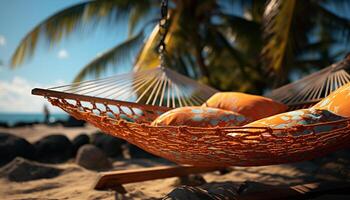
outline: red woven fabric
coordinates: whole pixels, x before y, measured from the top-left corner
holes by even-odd
[[[97,105],[92,102],[68,101],[64,99],[48,98],[52,104],[61,108],[68,113],[78,119],[85,120],[109,134],[113,136],[122,138],[133,144],[138,146],[149,152],[180,164],[189,164],[197,166],[259,166],[294,162],[312,159],[326,154],[349,145],[350,139],[350,118],[333,122],[321,123],[310,125],[300,125],[284,129],[273,129],[265,127],[243,127],[206,128],[179,126],[153,127],[149,124],[164,111],[156,110],[148,110],[141,105],[132,107],[124,105],[106,105],[108,104]],[[329,125],[340,127],[331,131],[320,134],[314,133],[315,127]],[[309,129],[310,134],[295,136],[295,133]],[[123,118],[134,122],[128,122],[120,118]]]

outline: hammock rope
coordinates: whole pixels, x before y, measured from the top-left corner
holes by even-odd
[[[123,74],[98,80],[81,82],[57,87],[47,88],[48,91],[60,92],[63,94],[74,94],[77,96],[83,96],[94,97],[105,99],[123,101],[155,106],[173,108],[185,106],[190,106],[201,105],[212,95],[218,91],[206,85],[199,84],[195,81],[189,78],[175,72],[170,69],[158,67],[158,68],[132,73]]]
[[[333,91],[345,84],[350,82],[350,54],[345,59],[319,71],[303,78],[295,82],[286,85],[274,90],[269,94],[267,96],[273,99],[289,105],[291,110],[301,108],[305,108],[316,103],[327,96]]]

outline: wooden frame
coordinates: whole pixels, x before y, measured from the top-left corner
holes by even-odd
[[[155,167],[151,167],[138,169],[124,170],[108,172],[104,172],[100,173],[98,178],[93,187],[96,190],[115,190],[121,193],[125,193],[126,192],[122,185],[124,184],[137,182],[146,181],[165,178],[186,176],[190,174],[195,174],[216,171],[224,168],[206,167],[182,166],[159,166]]]

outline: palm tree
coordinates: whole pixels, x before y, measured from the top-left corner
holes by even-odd
[[[339,15],[329,10],[330,6],[337,6],[337,11],[347,11],[350,5],[349,1],[329,1],[325,0],[319,1],[308,0],[304,1],[290,0],[285,1],[279,0],[270,0],[266,6],[264,11],[262,24],[264,28],[264,46],[262,50],[263,65],[268,66],[278,75],[276,85],[284,84],[288,75],[293,70],[309,70],[313,67],[323,67],[335,61],[334,59],[340,54],[344,55],[347,53],[343,51],[331,54],[331,50],[335,46],[345,42],[349,45],[350,31],[350,20]]]
[[[332,47],[340,43],[349,43],[350,23],[349,19],[342,17],[331,11],[326,7],[331,4],[337,5],[343,8],[350,3],[346,1],[308,0],[301,1],[291,0],[271,0],[267,1],[255,0],[240,1],[228,0],[171,0],[170,5],[170,23],[166,37],[167,53],[167,66],[172,68],[179,72],[207,83],[221,90],[235,90],[261,93],[265,88],[277,86],[289,81],[290,74],[294,71],[304,71],[323,66],[333,61],[339,54],[331,51]],[[159,66],[158,56],[156,48],[159,42],[158,27],[156,26],[150,34],[146,34],[146,28],[158,21],[159,10],[159,1],[151,0],[99,0],[84,2],[65,9],[44,20],[25,36],[19,45],[11,60],[11,66],[16,67],[34,54],[39,38],[44,38],[52,44],[57,43],[63,38],[85,28],[85,24],[108,23],[113,23],[123,20],[129,20],[129,38],[96,58],[82,68],[74,81],[79,81],[90,75],[99,75],[108,69],[122,66],[121,58],[127,56],[135,56],[134,69],[139,70]],[[230,8],[237,5],[244,14],[234,14]],[[266,75],[271,75],[276,81],[267,80]],[[142,41],[147,38],[146,42]]]

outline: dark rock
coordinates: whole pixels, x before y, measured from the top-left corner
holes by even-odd
[[[79,148],[76,158],[76,163],[81,166],[88,169],[95,170],[102,170],[111,168],[111,164],[108,159],[108,158],[104,153],[103,151],[93,145],[89,144],[86,144]]]
[[[30,126],[32,126],[40,123],[36,121],[33,122],[18,122],[14,123],[11,127],[16,128]]]
[[[179,187],[178,187],[173,190],[162,199],[165,200],[180,200],[178,199],[185,200],[214,200],[211,196],[207,191],[197,187],[187,186],[181,186]]]
[[[65,127],[82,127],[84,126],[86,122],[82,120],[78,120],[71,116],[70,116],[67,121],[62,125]]]
[[[218,170],[220,175],[224,175],[229,173],[232,172],[232,169],[228,168],[223,168]]]
[[[345,160],[340,159],[332,162],[324,163],[326,164],[321,165],[317,172],[317,177],[321,177],[325,175],[327,176],[331,176],[338,179],[343,179],[348,180],[349,177],[350,179],[350,173],[349,164],[348,162],[344,162]]]
[[[241,185],[241,184],[236,183],[228,181],[226,182],[212,182],[201,186],[201,188],[207,191],[213,198],[214,199],[236,199],[238,195],[238,191]]]
[[[56,120],[53,122],[51,122],[46,125],[51,126],[61,125],[64,126],[64,124],[67,122],[64,120]]]
[[[334,157],[336,158],[340,158],[350,161],[350,148],[346,148],[348,149],[344,149],[334,152]]]
[[[52,178],[57,176],[60,174],[61,170],[57,168],[27,160],[19,157],[18,157],[0,169],[0,177],[4,177],[11,181],[21,182],[23,181],[27,181],[45,178]]]
[[[67,161],[68,159],[72,157],[73,147],[72,143],[70,141],[66,136],[56,134],[58,135],[50,135],[43,138],[35,143],[34,145],[36,149],[36,157],[38,161],[49,163],[58,163]]]
[[[80,147],[86,144],[89,144],[90,143],[90,139],[88,135],[84,134],[81,134],[79,135],[72,140],[73,150],[73,155],[75,156],[77,152]]]
[[[131,158],[151,158],[149,159],[160,158],[155,155],[151,154],[136,146],[131,144],[129,144],[129,153]]]
[[[176,184],[179,185],[194,186],[198,186],[202,185],[206,183],[205,178],[204,180],[203,176],[196,174],[190,174],[190,175],[179,177]]]
[[[270,185],[258,182],[250,181],[244,181],[240,186],[238,190],[238,193],[241,195],[251,194],[265,192],[263,191],[268,191],[276,188],[281,186],[275,185]]]
[[[228,199],[236,199],[238,195],[238,191],[240,185],[232,182],[224,182],[220,183],[214,182],[213,183],[209,183],[204,185],[200,187],[186,186],[181,186],[176,188],[163,198],[163,199],[170,200],[175,200],[179,199],[184,200],[205,200]]]
[[[96,146],[100,148],[107,156],[112,157],[118,157],[123,155],[123,153],[122,144],[126,142],[125,141],[121,139],[102,133],[98,132],[91,135],[91,143]]]
[[[34,146],[24,139],[7,133],[0,133],[0,166],[9,162],[12,160],[16,157],[22,157],[30,159],[34,159],[35,155],[35,150]]]
[[[9,128],[9,124],[5,122],[0,122],[0,127],[5,128]]]

